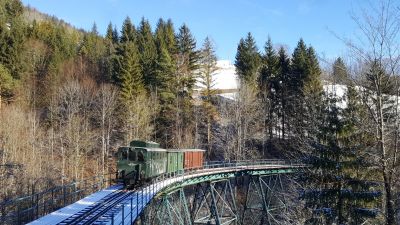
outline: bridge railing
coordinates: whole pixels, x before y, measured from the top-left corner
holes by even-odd
[[[122,204],[118,206],[122,209],[122,214],[120,219],[116,219],[114,213],[111,218],[112,225],[127,224],[132,224],[140,215],[145,207],[143,204],[143,202],[150,202],[153,197],[159,192],[168,186],[166,182],[170,179],[176,178],[175,182],[179,182],[185,180],[189,174],[190,175],[201,172],[206,172],[207,170],[221,168],[221,169],[228,168],[233,168],[238,167],[243,168],[254,169],[258,166],[263,165],[295,167],[304,167],[305,165],[297,161],[279,160],[270,159],[268,160],[249,160],[227,161],[213,161],[205,162],[202,167],[198,168],[191,168],[163,174],[160,176],[152,180],[150,184],[143,186],[136,190],[136,198],[137,204],[136,208],[133,208],[133,203],[132,201],[133,197],[131,197],[130,202],[128,209]],[[142,203],[142,205],[138,204]]]
[[[247,160],[227,161],[214,161],[204,162],[203,168],[227,167],[247,166],[264,165],[286,165],[290,166],[297,165],[302,165],[301,163],[297,161],[293,161],[276,159],[265,159],[261,160]]]
[[[0,203],[0,224],[24,224],[54,211],[72,203],[93,192],[102,189],[109,178],[105,176],[96,176],[91,178],[79,181],[72,182],[61,186],[56,186],[50,189],[14,199],[6,201]]]

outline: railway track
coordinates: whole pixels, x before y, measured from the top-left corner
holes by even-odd
[[[89,207],[70,217],[57,224],[62,225],[70,225],[68,224],[77,225],[83,225],[92,224],[108,212],[114,208],[120,203],[127,199],[128,197],[132,195],[133,191],[123,191],[121,190],[117,192],[106,197],[92,207]]]

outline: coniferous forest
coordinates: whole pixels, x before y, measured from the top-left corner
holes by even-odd
[[[276,45],[270,37],[265,37],[265,43],[257,43],[250,32],[238,41],[234,64],[240,85],[234,99],[223,98],[214,87],[215,81],[213,75],[218,69],[214,43],[211,38],[197,41],[187,24],[174,24],[173,20],[160,18],[153,28],[144,16],[140,21],[132,21],[129,16],[120,24],[108,24],[106,35],[100,35],[95,23],[90,31],[75,28],[66,22],[24,6],[19,0],[1,0],[0,8],[0,202],[55,186],[100,175],[115,173],[115,151],[135,138],[156,141],[166,148],[205,148],[207,160],[284,159],[303,162],[310,167],[294,178],[298,184],[299,213],[294,224],[383,224],[392,225],[400,223],[400,163],[398,154],[400,147],[400,61],[400,7],[391,1],[381,1],[378,7],[369,14],[361,14],[353,17],[360,31],[359,42],[343,38],[343,43],[348,47],[351,57],[345,59],[340,57],[323,67],[315,49],[301,38],[291,52],[285,45]]]

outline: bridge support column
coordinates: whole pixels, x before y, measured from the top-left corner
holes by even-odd
[[[285,198],[282,194],[283,187],[281,179],[281,175],[277,175],[259,176],[249,176],[247,184],[245,187],[245,199],[241,224],[281,224],[286,218],[281,218],[286,215],[286,210],[287,210]]]
[[[182,187],[175,192],[163,195],[156,205],[150,209],[144,214],[149,214],[145,219],[141,219],[143,224],[151,225],[155,224],[172,225],[192,225],[191,219],[185,194]]]
[[[237,224],[238,220],[236,203],[235,196],[230,180],[228,179],[214,182],[201,183],[196,185],[195,193],[194,195],[191,213],[193,216],[193,224],[214,224],[218,225],[233,224]]]

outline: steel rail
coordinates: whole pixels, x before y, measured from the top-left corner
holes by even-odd
[[[81,225],[86,224],[91,224],[110,210],[130,196],[133,192],[129,191],[129,192],[118,191],[110,196],[108,196],[100,202],[86,211],[86,210],[66,219],[57,224],[63,225],[70,224],[77,224]]]

